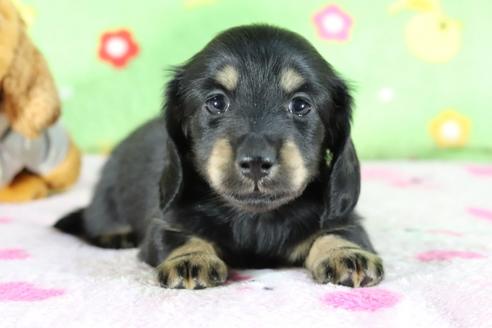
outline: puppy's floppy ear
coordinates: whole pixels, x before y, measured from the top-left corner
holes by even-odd
[[[326,121],[325,125],[327,129],[326,133],[327,141],[326,143],[328,148],[334,157],[338,154],[342,152],[345,145],[350,136],[352,112],[352,106],[353,100],[349,92],[349,88],[347,87],[346,82],[337,77],[330,81],[329,86],[329,90],[331,97],[331,104],[330,112],[327,114],[328,118]]]
[[[358,200],[360,191],[360,168],[358,159],[351,139],[349,137],[340,154],[333,158],[328,180],[325,191],[325,212],[322,218],[321,225],[323,228],[327,220],[342,220],[350,214],[354,208]]]
[[[181,88],[182,70],[179,68],[174,70],[174,75],[171,81],[167,84],[164,102],[165,122],[167,133],[169,137],[166,146],[167,154],[166,152],[164,166],[160,181],[160,206],[162,211],[166,211],[181,190],[183,180],[182,155],[183,148],[187,144],[183,130],[184,119],[185,115],[183,111],[184,109],[181,102],[182,93]]]
[[[360,191],[360,167],[356,152],[352,141],[350,137],[350,126],[352,107],[352,99],[345,83],[340,79],[335,79],[330,87],[330,91],[332,96],[332,105],[330,118],[327,127],[327,149],[331,154],[331,159],[327,160],[325,170],[325,211],[321,219],[321,226],[324,227],[330,220],[342,220],[350,214],[357,203]]]
[[[178,67],[173,70],[174,74],[172,79],[167,83],[165,94],[164,106],[166,125],[167,131],[180,154],[182,156],[187,144],[185,121],[185,110],[183,102],[184,92],[182,88],[182,83],[184,71],[184,67]]]

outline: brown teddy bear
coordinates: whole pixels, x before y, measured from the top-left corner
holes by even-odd
[[[63,189],[73,184],[78,177],[80,169],[80,153],[66,132],[57,121],[60,111],[60,101],[54,82],[44,58],[27,35],[24,23],[10,0],[0,0],[0,202],[17,202],[26,201],[47,196],[52,191]]]

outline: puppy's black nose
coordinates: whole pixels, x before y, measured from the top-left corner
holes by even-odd
[[[254,133],[251,133],[243,137],[238,146],[236,156],[236,165],[241,175],[257,182],[261,179],[271,174],[273,168],[276,164],[276,151],[274,146],[262,135]]]
[[[263,157],[244,157],[239,160],[238,164],[242,175],[255,181],[259,181],[260,179],[269,175],[272,167],[273,167],[273,162],[271,159]]]

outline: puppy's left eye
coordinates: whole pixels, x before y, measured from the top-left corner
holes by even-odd
[[[312,107],[312,106],[306,98],[302,97],[294,97],[291,101],[289,105],[289,111],[294,114],[298,116],[303,116],[307,114],[311,111]]]
[[[225,95],[221,94],[216,94],[209,97],[206,101],[205,106],[208,111],[212,114],[221,114],[225,112],[229,107],[229,100]]]

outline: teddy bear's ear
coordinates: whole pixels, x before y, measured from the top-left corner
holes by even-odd
[[[17,43],[14,47],[14,56],[2,79],[2,98],[0,110],[5,114],[11,125],[12,129],[26,137],[30,138],[34,138],[40,135],[44,130],[55,122],[58,117],[60,110],[60,100],[52,77],[46,62],[41,54],[34,45],[25,31],[23,26],[19,22],[18,31],[18,38]],[[9,1],[0,1],[2,4]]]
[[[0,3],[0,80],[3,79],[13,60],[16,49],[19,42],[19,36],[22,29],[22,24],[18,14],[17,14],[16,10],[10,1],[1,0]]]

